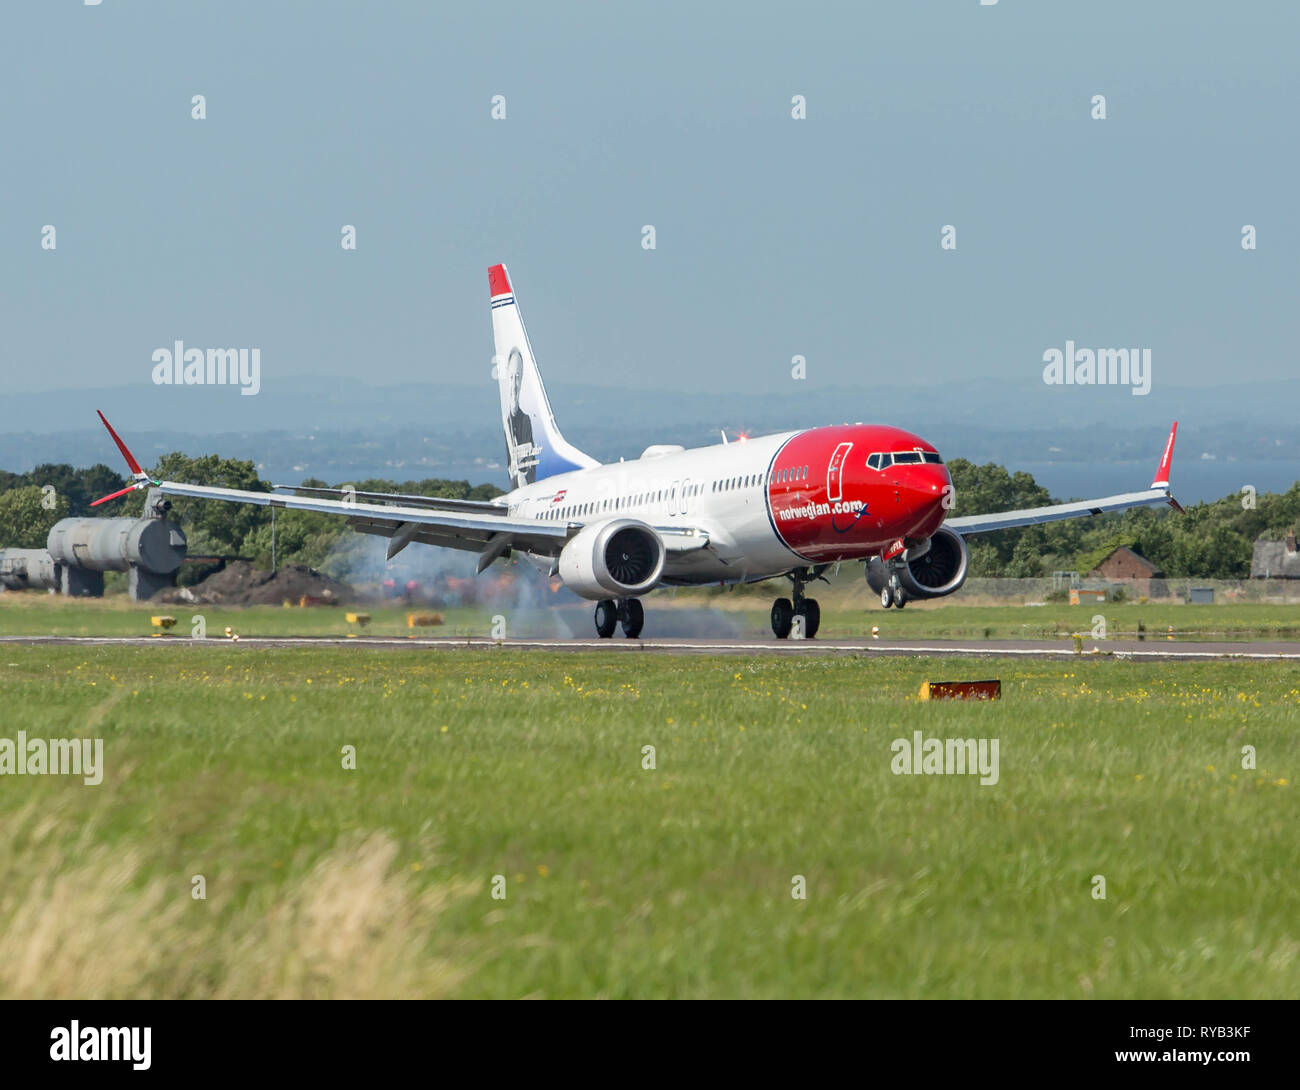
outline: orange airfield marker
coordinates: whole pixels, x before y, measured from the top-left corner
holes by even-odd
[[[919,700],[963,699],[970,700],[997,700],[1001,698],[1001,684],[999,679],[992,680],[949,682],[939,682],[923,681],[919,694]]]

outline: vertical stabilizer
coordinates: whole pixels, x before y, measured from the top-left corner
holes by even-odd
[[[554,475],[599,465],[597,461],[569,444],[562,436],[556,424],[528,338],[505,265],[495,265],[488,269],[495,349],[494,364],[498,379],[511,485],[516,488]]]

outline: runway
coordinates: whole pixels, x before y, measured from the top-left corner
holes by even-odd
[[[1016,640],[887,640],[875,639],[761,640],[693,638],[637,639],[545,638],[495,640],[483,637],[257,637],[192,639],[179,636],[139,637],[4,636],[0,644],[46,646],[226,647],[256,649],[340,646],[416,651],[474,650],[487,653],[500,650],[552,653],[672,654],[706,656],[778,656],[787,657],[884,656],[1061,659],[1094,658],[1188,660],[1217,659],[1300,661],[1300,641],[1222,642],[1107,640],[1085,641],[1081,653],[1068,641]]]

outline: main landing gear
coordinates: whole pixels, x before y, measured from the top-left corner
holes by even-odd
[[[595,611],[595,623],[598,636],[603,639],[612,637],[617,624],[621,624],[626,637],[630,639],[638,638],[644,626],[644,611],[639,599],[604,600],[598,602]]]
[[[821,568],[814,571],[793,572],[788,575],[793,584],[792,599],[776,598],[771,611],[771,628],[778,639],[788,638],[792,632],[796,618],[802,618],[804,638],[814,638],[820,626],[820,609],[818,601],[804,596],[804,588],[807,582],[820,577]]]
[[[904,608],[908,599],[905,590],[895,582],[884,586],[881,591],[880,598],[882,607],[887,609],[893,606],[900,609]]]

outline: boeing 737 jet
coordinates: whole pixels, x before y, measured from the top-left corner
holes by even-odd
[[[629,639],[640,636],[645,621],[641,598],[656,588],[790,580],[791,592],[772,603],[771,628],[777,638],[787,638],[798,618],[804,636],[815,637],[821,619],[818,603],[805,589],[835,563],[861,561],[866,580],[885,608],[955,593],[968,576],[967,538],[978,533],[1166,503],[1180,510],[1170,491],[1169,474],[1178,423],[1172,425],[1153,483],[1145,490],[1097,499],[993,514],[949,517],[955,498],[948,470],[933,444],[896,427],[863,424],[817,427],[688,450],[676,445],[649,446],[638,459],[602,464],[567,442],[556,425],[506,267],[494,265],[488,275],[498,381],[511,491],[489,502],[276,485],[279,495],[151,479],[100,413],[131,471],[134,483],[97,504],[143,487],[171,495],[336,514],[355,530],[386,538],[389,560],[412,542],[476,552],[479,573],[499,558],[517,554],[586,599],[595,601],[595,627],[600,637],[610,637],[619,625]]]

